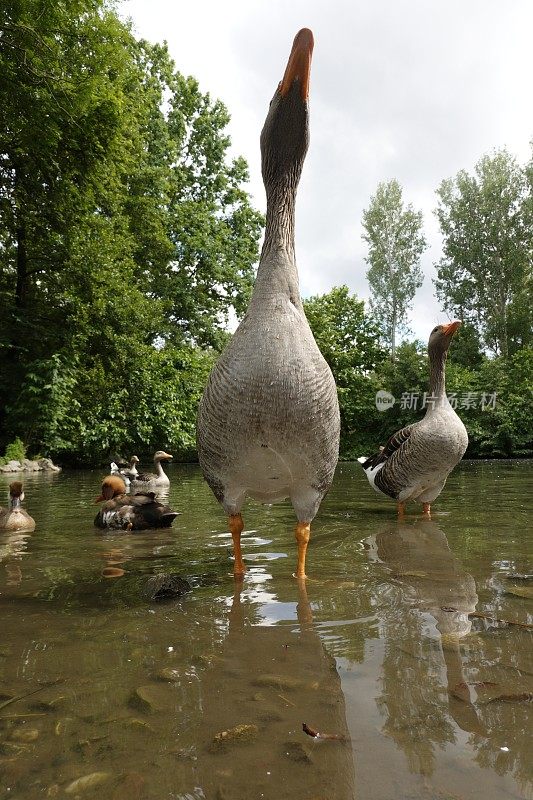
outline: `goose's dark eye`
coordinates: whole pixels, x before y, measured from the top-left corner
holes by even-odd
[[[433,333],[437,332],[439,328],[439,326],[438,326],[434,328],[432,332]]]

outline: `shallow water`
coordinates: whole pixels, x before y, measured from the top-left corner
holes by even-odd
[[[0,535],[0,798],[95,797],[124,800],[297,798],[301,800],[493,800],[533,797],[532,723],[533,661],[533,614],[533,581],[508,576],[533,574],[531,507],[533,472],[530,463],[464,463],[452,475],[428,522],[415,513],[397,523],[394,506],[371,491],[358,464],[343,464],[313,526],[307,561],[308,582],[301,587],[291,576],[296,560],[293,513],[287,504],[267,508],[248,504],[242,546],[249,570],[241,586],[232,580],[231,543],[223,514],[194,466],[171,466],[170,504],[181,512],[170,531],[102,534],[92,526],[101,472],[85,471],[26,477],[26,507],[38,523],[34,534]],[[193,590],[180,599],[160,604],[144,600],[142,590],[149,576],[159,572],[176,572],[189,580]],[[111,580],[101,575],[107,565],[124,568],[124,576]],[[309,737],[301,730],[303,724],[336,738]],[[0,476],[0,491],[3,496],[10,478]],[[6,705],[6,700],[35,693]]]

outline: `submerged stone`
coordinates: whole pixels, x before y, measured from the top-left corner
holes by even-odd
[[[187,580],[176,574],[172,573],[159,573],[148,579],[143,590],[143,595],[145,599],[158,602],[174,598],[180,597],[192,589]]]
[[[12,731],[9,737],[11,741],[16,741],[24,743],[35,742],[39,737],[39,731],[36,729],[28,729],[23,727],[19,727]]]
[[[48,698],[42,698],[29,703],[29,707],[32,711],[50,713],[59,709],[68,703],[68,697],[64,695]]]
[[[154,728],[147,722],[143,720],[136,718],[132,718],[134,719],[129,719],[124,722],[124,725],[132,729],[137,730],[143,730],[149,732],[154,732]]]
[[[516,586],[514,587],[507,587],[505,593],[509,595],[527,599],[533,599],[533,586]]]
[[[220,752],[226,750],[230,745],[239,744],[247,744],[257,740],[259,733],[259,728],[253,724],[240,724],[229,729],[221,731],[214,736],[210,749],[213,752]]]
[[[270,687],[278,689],[291,691],[301,689],[318,689],[318,682],[314,681],[310,682],[306,682],[300,679],[289,676],[284,676],[272,674],[263,674],[258,676],[252,681],[253,685],[263,687]]]
[[[125,774],[112,796],[112,800],[141,800],[141,798],[144,794],[144,789],[145,779],[141,774],[134,772]]]
[[[0,755],[9,756],[16,756],[21,754],[21,753],[25,752],[25,748],[19,744],[14,743],[6,741],[0,742]]]
[[[168,710],[169,706],[172,702],[173,696],[170,692],[170,687],[154,684],[140,686],[130,695],[129,705],[146,713]]]
[[[312,759],[308,749],[303,743],[290,741],[285,743],[283,746],[283,754],[289,759],[298,763],[312,763]]]
[[[277,709],[273,709],[267,708],[262,713],[259,718],[262,723],[266,725],[270,723],[283,721],[284,717]]]
[[[156,672],[154,675],[154,678],[159,681],[168,682],[178,682],[181,677],[179,669],[168,667],[164,667]]]

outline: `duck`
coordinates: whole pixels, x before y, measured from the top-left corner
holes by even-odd
[[[155,492],[139,492],[134,495],[127,495],[124,481],[119,475],[107,475],[103,480],[100,494],[94,502],[104,502],[94,520],[94,526],[103,529],[126,530],[136,530],[171,527],[174,520],[179,514],[166,505],[156,500]]]
[[[126,488],[130,486],[132,480],[135,480],[139,474],[136,465],[139,461],[139,458],[135,455],[133,455],[130,460],[129,465],[118,466],[116,462],[112,461],[110,464],[110,474],[115,475],[119,475],[124,481]]]
[[[156,473],[138,473],[130,479],[133,487],[145,487],[149,486],[160,487],[169,487],[170,483],[169,477],[162,468],[161,461],[170,461],[174,456],[162,450],[158,450],[154,455],[154,462]]]
[[[122,478],[124,482],[126,487],[130,487],[130,481],[129,477],[122,475],[120,467],[118,466],[116,462],[112,461],[110,464],[110,475],[118,475]]]
[[[295,577],[305,579],[306,552],[310,536],[310,526],[332,481],[338,458],[340,427],[339,410],[335,380],[315,341],[304,312],[299,289],[294,236],[296,192],[309,142],[309,86],[314,34],[305,27],[296,34],[285,72],[272,98],[260,139],[262,171],[267,201],[265,236],[254,287],[247,312],[212,370],[199,405],[197,420],[197,442],[199,461],[206,481],[225,511],[233,541],[234,577],[240,580],[245,572],[240,539],[244,526],[241,510],[246,497],[267,505],[290,498],[297,520],[295,531],[298,553]]]
[[[134,455],[130,458],[129,466],[119,470],[119,473],[126,482],[126,478],[130,481],[135,480],[139,474],[136,466],[139,462],[138,456]]]
[[[462,458],[468,446],[468,436],[465,426],[449,402],[445,391],[445,365],[452,338],[461,325],[459,320],[448,324],[438,325],[431,331],[428,344],[428,353],[430,370],[429,395],[425,416],[417,422],[403,428],[391,436],[383,448],[372,456],[359,458],[371,486],[378,492],[397,501],[398,516],[404,516],[405,505],[409,500],[422,503],[424,515],[430,516],[432,503],[442,492],[449,474]]]
[[[15,481],[9,484],[9,506],[5,509],[0,507],[0,531],[17,531],[21,530],[28,531],[33,531],[35,528],[35,521],[21,505],[25,498],[22,481]]]

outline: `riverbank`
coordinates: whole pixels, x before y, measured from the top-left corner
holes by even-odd
[[[0,465],[0,473],[17,473],[22,472],[26,473],[45,472],[60,472],[62,468],[54,464],[50,458],[41,458],[37,460],[33,460],[25,458],[21,461],[14,459],[10,460],[6,464]]]

